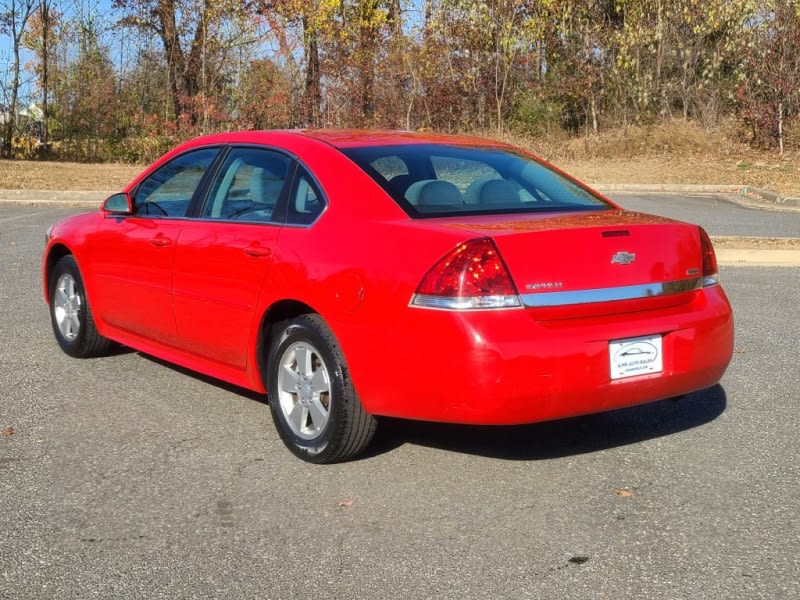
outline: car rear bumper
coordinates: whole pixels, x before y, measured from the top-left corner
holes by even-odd
[[[424,420],[480,424],[522,424],[609,410],[693,392],[716,384],[725,372],[732,355],[734,337],[732,311],[721,286],[692,291],[680,305],[620,314],[553,318],[531,309],[461,312],[409,309],[404,317],[381,338],[381,349],[350,363],[365,367],[352,372],[364,407],[374,414]],[[663,372],[613,380],[610,376],[609,341],[652,335],[662,335]]]

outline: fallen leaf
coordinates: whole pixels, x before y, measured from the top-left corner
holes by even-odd
[[[343,500],[345,501],[340,501],[337,503],[337,507],[342,508],[352,508],[354,504],[354,500]]]
[[[615,489],[615,494],[620,497],[632,497],[635,495],[633,491],[628,490],[624,489],[617,489],[616,491]]]
[[[0,431],[0,435],[4,436],[5,437],[10,437],[14,432],[14,428],[10,426],[8,427],[2,431]]]

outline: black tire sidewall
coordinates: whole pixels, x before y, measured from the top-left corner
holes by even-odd
[[[58,261],[53,269],[49,280],[50,318],[55,337],[59,345],[64,352],[71,356],[77,357],[81,356],[84,348],[88,322],[88,303],[82,278],[76,262],[72,256],[65,256]],[[69,340],[64,337],[59,328],[55,315],[55,295],[59,279],[64,274],[72,275],[82,302],[79,311],[80,328],[74,340]]]
[[[267,373],[269,406],[280,436],[284,442],[294,454],[310,462],[325,462],[325,457],[331,441],[337,433],[340,405],[344,396],[342,366],[327,342],[317,330],[316,324],[308,320],[294,319],[278,324],[277,334],[269,352],[267,363]],[[304,439],[296,435],[288,424],[280,404],[278,385],[278,374],[284,352],[292,344],[301,341],[307,342],[315,348],[326,365],[330,379],[330,395],[328,413],[328,420],[322,433],[317,437],[310,440]]]

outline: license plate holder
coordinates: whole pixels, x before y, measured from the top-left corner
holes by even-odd
[[[655,373],[663,372],[662,335],[652,335],[609,341],[610,379],[614,380]]]

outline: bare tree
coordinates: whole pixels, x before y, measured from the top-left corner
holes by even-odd
[[[52,0],[40,0],[39,6],[42,34],[42,62],[41,66],[42,72],[42,112],[43,116],[42,137],[43,148],[47,148],[48,140],[48,101],[49,79],[49,62],[50,40],[50,32],[52,25],[52,13],[51,8]]]
[[[0,0],[0,34],[6,35],[11,39],[13,56],[10,92],[10,99],[3,137],[4,142],[3,149],[9,156],[12,151],[12,142],[14,131],[16,127],[16,119],[20,82],[22,40],[29,20],[37,6],[38,0]]]

